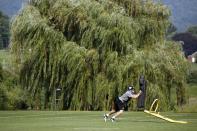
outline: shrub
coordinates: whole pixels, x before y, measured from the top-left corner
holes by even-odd
[[[0,68],[1,69],[0,72],[1,79],[0,84],[0,110],[11,110],[22,109],[26,109],[28,108],[27,101],[27,92],[21,88],[22,87],[18,84],[18,80],[17,77],[7,71],[2,70],[2,68]]]

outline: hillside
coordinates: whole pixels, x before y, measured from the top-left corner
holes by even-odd
[[[182,32],[186,30],[189,26],[193,25],[197,25],[197,0],[163,0],[164,4],[168,5],[168,6],[172,11],[172,15],[171,20],[172,18],[173,23],[177,28],[179,32]]]

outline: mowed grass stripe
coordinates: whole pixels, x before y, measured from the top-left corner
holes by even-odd
[[[165,121],[149,115],[142,112],[126,112],[116,121],[118,122],[113,123],[109,120],[106,122],[103,121],[103,116],[104,112],[91,112],[69,111],[30,111],[20,111],[12,112],[7,111],[0,112],[0,131],[77,131],[77,130],[95,131],[99,130],[114,131],[114,130],[119,131],[143,130],[150,131],[164,131],[168,130],[179,131],[197,131],[197,113],[190,113],[186,114],[178,113],[161,113],[166,116],[169,115],[169,117],[178,120],[188,120],[190,124],[183,124],[169,123]]]

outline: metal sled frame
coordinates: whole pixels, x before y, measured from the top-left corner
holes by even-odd
[[[177,121],[163,116],[158,113],[160,112],[157,112],[158,106],[159,106],[158,103],[158,99],[155,99],[152,104],[149,110],[148,112],[148,110],[144,110],[144,112],[159,118],[167,121],[173,123],[178,123],[185,124],[188,122],[184,121]],[[153,107],[156,103],[156,106],[154,110],[153,111]]]

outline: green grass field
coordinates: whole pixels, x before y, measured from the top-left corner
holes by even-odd
[[[197,131],[197,113],[174,113],[170,112],[160,113],[163,115],[177,120],[181,120],[188,121],[188,124],[184,124],[170,123],[166,121],[157,118],[149,115],[142,112],[125,112],[117,121],[113,123],[111,121],[103,122],[103,116],[104,112],[90,112],[68,111],[0,111],[0,131],[121,131],[130,131],[134,130],[141,131]]]

